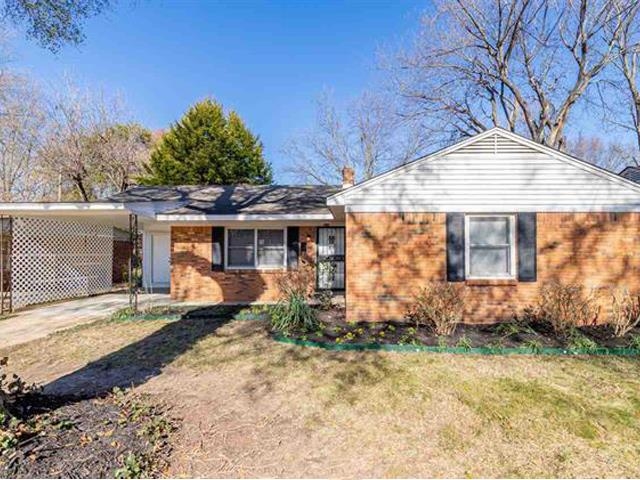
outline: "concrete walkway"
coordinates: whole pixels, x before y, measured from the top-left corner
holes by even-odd
[[[102,295],[41,306],[18,312],[0,320],[0,348],[4,348],[47,336],[51,333],[94,321],[99,319],[108,317],[116,311],[128,306],[128,293],[111,293]],[[140,294],[139,299],[139,304],[142,308],[146,305],[159,305],[172,303],[168,294]]]

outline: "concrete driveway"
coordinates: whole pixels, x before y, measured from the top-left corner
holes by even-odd
[[[73,300],[41,306],[18,312],[0,320],[0,348],[4,348],[47,336],[54,332],[62,330],[110,316],[115,311],[128,306],[128,293],[112,293],[86,298]],[[139,306],[168,304],[172,302],[168,294],[140,294],[139,299]]]

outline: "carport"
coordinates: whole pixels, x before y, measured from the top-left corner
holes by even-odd
[[[0,203],[0,312],[6,313],[32,305],[67,299],[85,297],[112,291],[117,288],[129,287],[132,305],[137,301],[137,292],[142,272],[140,222],[137,214],[132,213],[124,204],[114,202],[70,203]]]

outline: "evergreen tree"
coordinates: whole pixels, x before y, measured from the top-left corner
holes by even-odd
[[[250,132],[238,115],[232,111],[226,116],[222,106],[210,98],[193,105],[187,112],[160,140],[151,155],[146,175],[140,179],[140,183],[148,185],[176,185],[237,184],[241,183],[256,184],[268,184],[272,182],[272,172],[270,164],[264,160],[262,144],[257,137]]]

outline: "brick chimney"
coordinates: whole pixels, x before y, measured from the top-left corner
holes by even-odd
[[[353,168],[346,166],[342,169],[342,176],[343,182],[342,187],[343,189],[348,188],[354,185],[355,183],[355,174]]]

